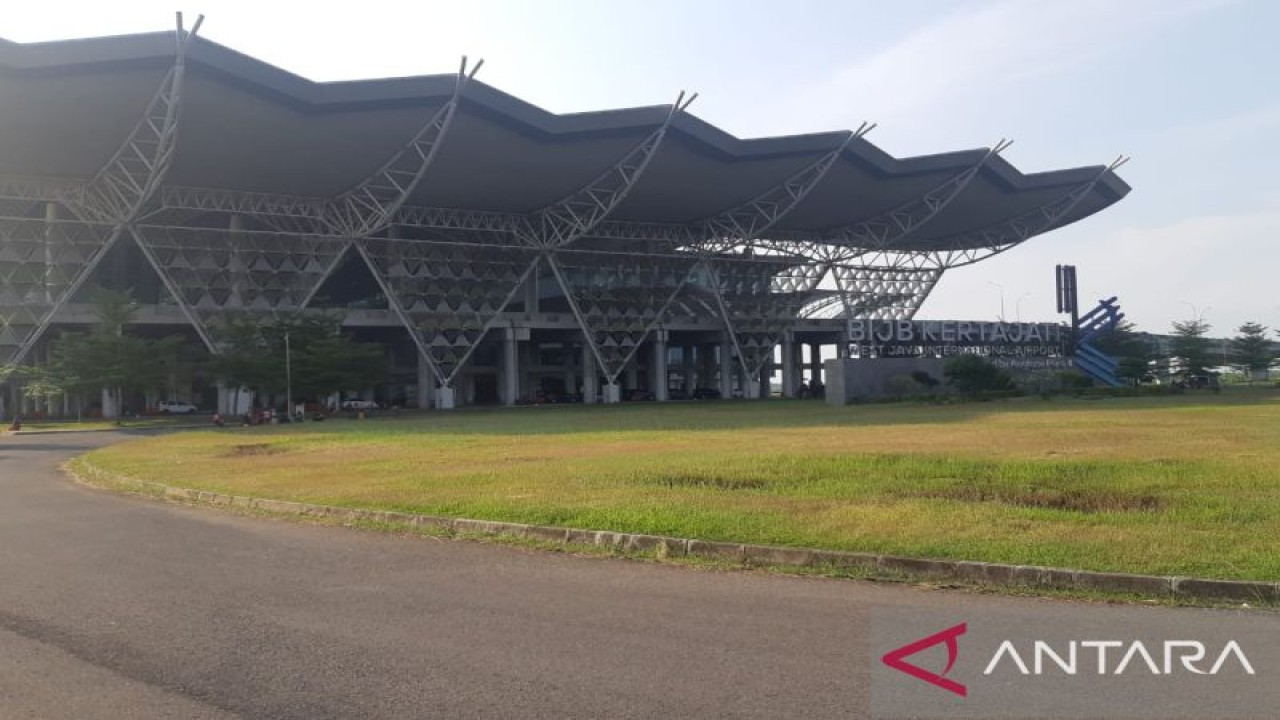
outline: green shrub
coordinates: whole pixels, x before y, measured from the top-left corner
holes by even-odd
[[[958,391],[970,396],[994,392],[1007,392],[1014,389],[1012,378],[1005,372],[983,357],[975,355],[958,355],[947,359],[944,365],[944,378]]]

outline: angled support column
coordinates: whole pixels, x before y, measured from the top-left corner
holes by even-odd
[[[19,364],[48,329],[53,319],[69,299],[75,295],[108,252],[140,217],[170,168],[177,138],[187,50],[199,31],[204,16],[199,16],[189,33],[183,26],[182,13],[177,13],[175,61],[131,133],[78,196],[78,204],[70,207],[88,221],[109,224],[112,230],[96,253],[84,265],[44,315],[10,360],[12,364]]]
[[[302,307],[307,307],[319,289],[337,268],[350,248],[363,242],[365,238],[388,228],[399,211],[428,171],[448,133],[465,89],[484,63],[483,59],[468,70],[467,58],[463,57],[450,99],[429,118],[408,143],[389,159],[375,172],[339,196],[317,203],[305,201],[281,202],[280,206],[292,209],[293,224],[300,224],[314,231],[326,230],[348,238],[347,244],[333,259],[303,300]],[[313,207],[317,210],[317,217],[309,217]],[[375,273],[380,272],[371,265],[370,270]]]
[[[798,205],[821,181],[850,143],[866,135],[876,126],[865,123],[856,131],[850,132],[837,147],[780,183],[744,203],[703,221],[703,239],[697,243],[697,248],[706,254],[722,253],[750,243],[764,235]]]
[[[674,118],[684,112],[697,97],[696,93],[687,98],[682,90],[660,125],[621,159],[578,191],[534,213],[522,235],[534,246],[546,249],[564,247],[584,236],[606,218],[622,202],[637,183],[662,143]]]
[[[609,363],[602,352],[596,335],[599,328],[593,327],[582,311],[573,284],[569,282],[556,257],[558,252],[588,234],[608,217],[636,185],[660,147],[674,119],[686,110],[697,97],[696,93],[688,97],[682,91],[670,107],[662,122],[636,146],[615,164],[575,193],[533,214],[517,233],[525,242],[542,250],[584,336],[584,341],[606,378],[605,401],[621,396],[617,378],[639,348],[644,338],[661,319],[661,315],[679,291],[679,286],[672,292],[659,312],[632,347],[632,352],[619,363]],[[681,288],[688,276],[679,283]]]
[[[774,187],[757,196],[751,200],[703,222],[704,238],[694,248],[702,257],[702,264],[711,282],[717,305],[740,362],[744,376],[751,384],[761,368],[749,366],[735,323],[735,319],[724,299],[720,280],[711,260],[712,255],[725,253],[749,245],[771,229],[799,204],[822,180],[850,143],[871,131],[876,126],[863,123],[857,131],[850,132],[837,147]]]
[[[949,238],[939,244],[950,245],[946,249],[923,251],[895,251],[891,249],[866,254],[858,259],[859,264],[914,270],[927,269],[948,269],[976,263],[1013,248],[1035,236],[1056,228],[1079,203],[1083,201],[1106,176],[1128,162],[1128,157],[1120,156],[1109,165],[1102,168],[1091,178],[1051,201],[1019,215],[1005,219],[983,228]]]
[[[897,246],[935,218],[964,191],[984,167],[1012,144],[1011,140],[1001,139],[974,165],[950,178],[921,196],[874,217],[826,233],[826,242],[837,248],[828,260],[839,262],[851,259],[868,251],[883,250]]]
[[[327,222],[341,233],[353,238],[361,238],[375,233],[387,227],[395,214],[405,202],[425,175],[448,132],[465,88],[484,64],[483,59],[468,71],[467,57],[463,57],[451,98],[419,130],[409,142],[374,173],[352,188],[326,204],[324,216]]]
[[[973,264],[1008,250],[1035,236],[1053,230],[1107,176],[1129,161],[1128,156],[1120,156],[1096,174],[1091,180],[1076,187],[1056,200],[1003,223],[952,239],[952,249],[934,252],[936,266],[947,269]]]

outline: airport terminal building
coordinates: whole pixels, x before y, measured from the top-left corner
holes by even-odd
[[[1130,190],[1111,165],[1024,175],[999,155],[1007,144],[930,156],[893,158],[863,137],[869,129],[741,140],[693,116],[683,93],[669,105],[555,115],[482,83],[467,63],[454,75],[314,83],[181,29],[171,32],[28,44],[0,41],[0,363],[40,363],[57,331],[92,323],[91,287],[128,288],[142,305],[136,323],[188,335],[211,353],[219,352],[221,322],[232,313],[281,314],[312,308],[341,310],[356,337],[385,344],[397,370],[379,399],[424,407],[520,401],[544,392],[612,403],[640,390],[661,400],[709,387],[726,396],[758,397],[780,364],[785,392],[796,391],[801,344],[847,347],[850,320],[910,320],[947,269],[975,263],[1111,206]]]

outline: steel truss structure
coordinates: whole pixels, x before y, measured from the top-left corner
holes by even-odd
[[[472,79],[483,64],[463,60],[446,101],[427,116],[409,139],[361,182],[330,198],[164,184],[178,141],[187,57],[201,20],[187,32],[178,16],[173,63],[134,129],[91,180],[0,176],[0,362],[21,363],[106,256],[119,242],[133,242],[209,352],[219,353],[222,322],[232,313],[272,314],[307,310],[338,269],[354,262],[366,269],[440,388],[450,388],[487,334],[518,299],[541,287],[556,287],[607,383],[616,384],[641,347],[664,324],[720,325],[749,389],[789,329],[803,318],[911,318],[947,269],[980,261],[1063,224],[1094,187],[1128,159],[1121,158],[1048,203],[995,224],[921,245],[919,237],[1010,144],[1002,139],[969,166],[895,207],[847,225],[808,232],[778,229],[875,125],[865,124],[807,158],[784,178],[708,218],[686,222],[654,222],[614,217],[663,149],[675,123],[697,96],[681,92],[662,118],[616,161],[572,192],[529,213],[426,206],[410,203],[447,145]]]

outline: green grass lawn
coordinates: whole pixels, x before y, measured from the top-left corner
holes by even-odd
[[[1280,392],[1259,389],[1200,395],[1120,399],[1032,399],[940,406],[913,404],[830,407],[814,401],[792,401],[467,410],[411,417],[185,433],[128,442],[94,451],[85,458],[90,464],[125,476],[229,493],[355,507],[700,538],[1101,570],[1267,580],[1280,580]]]

